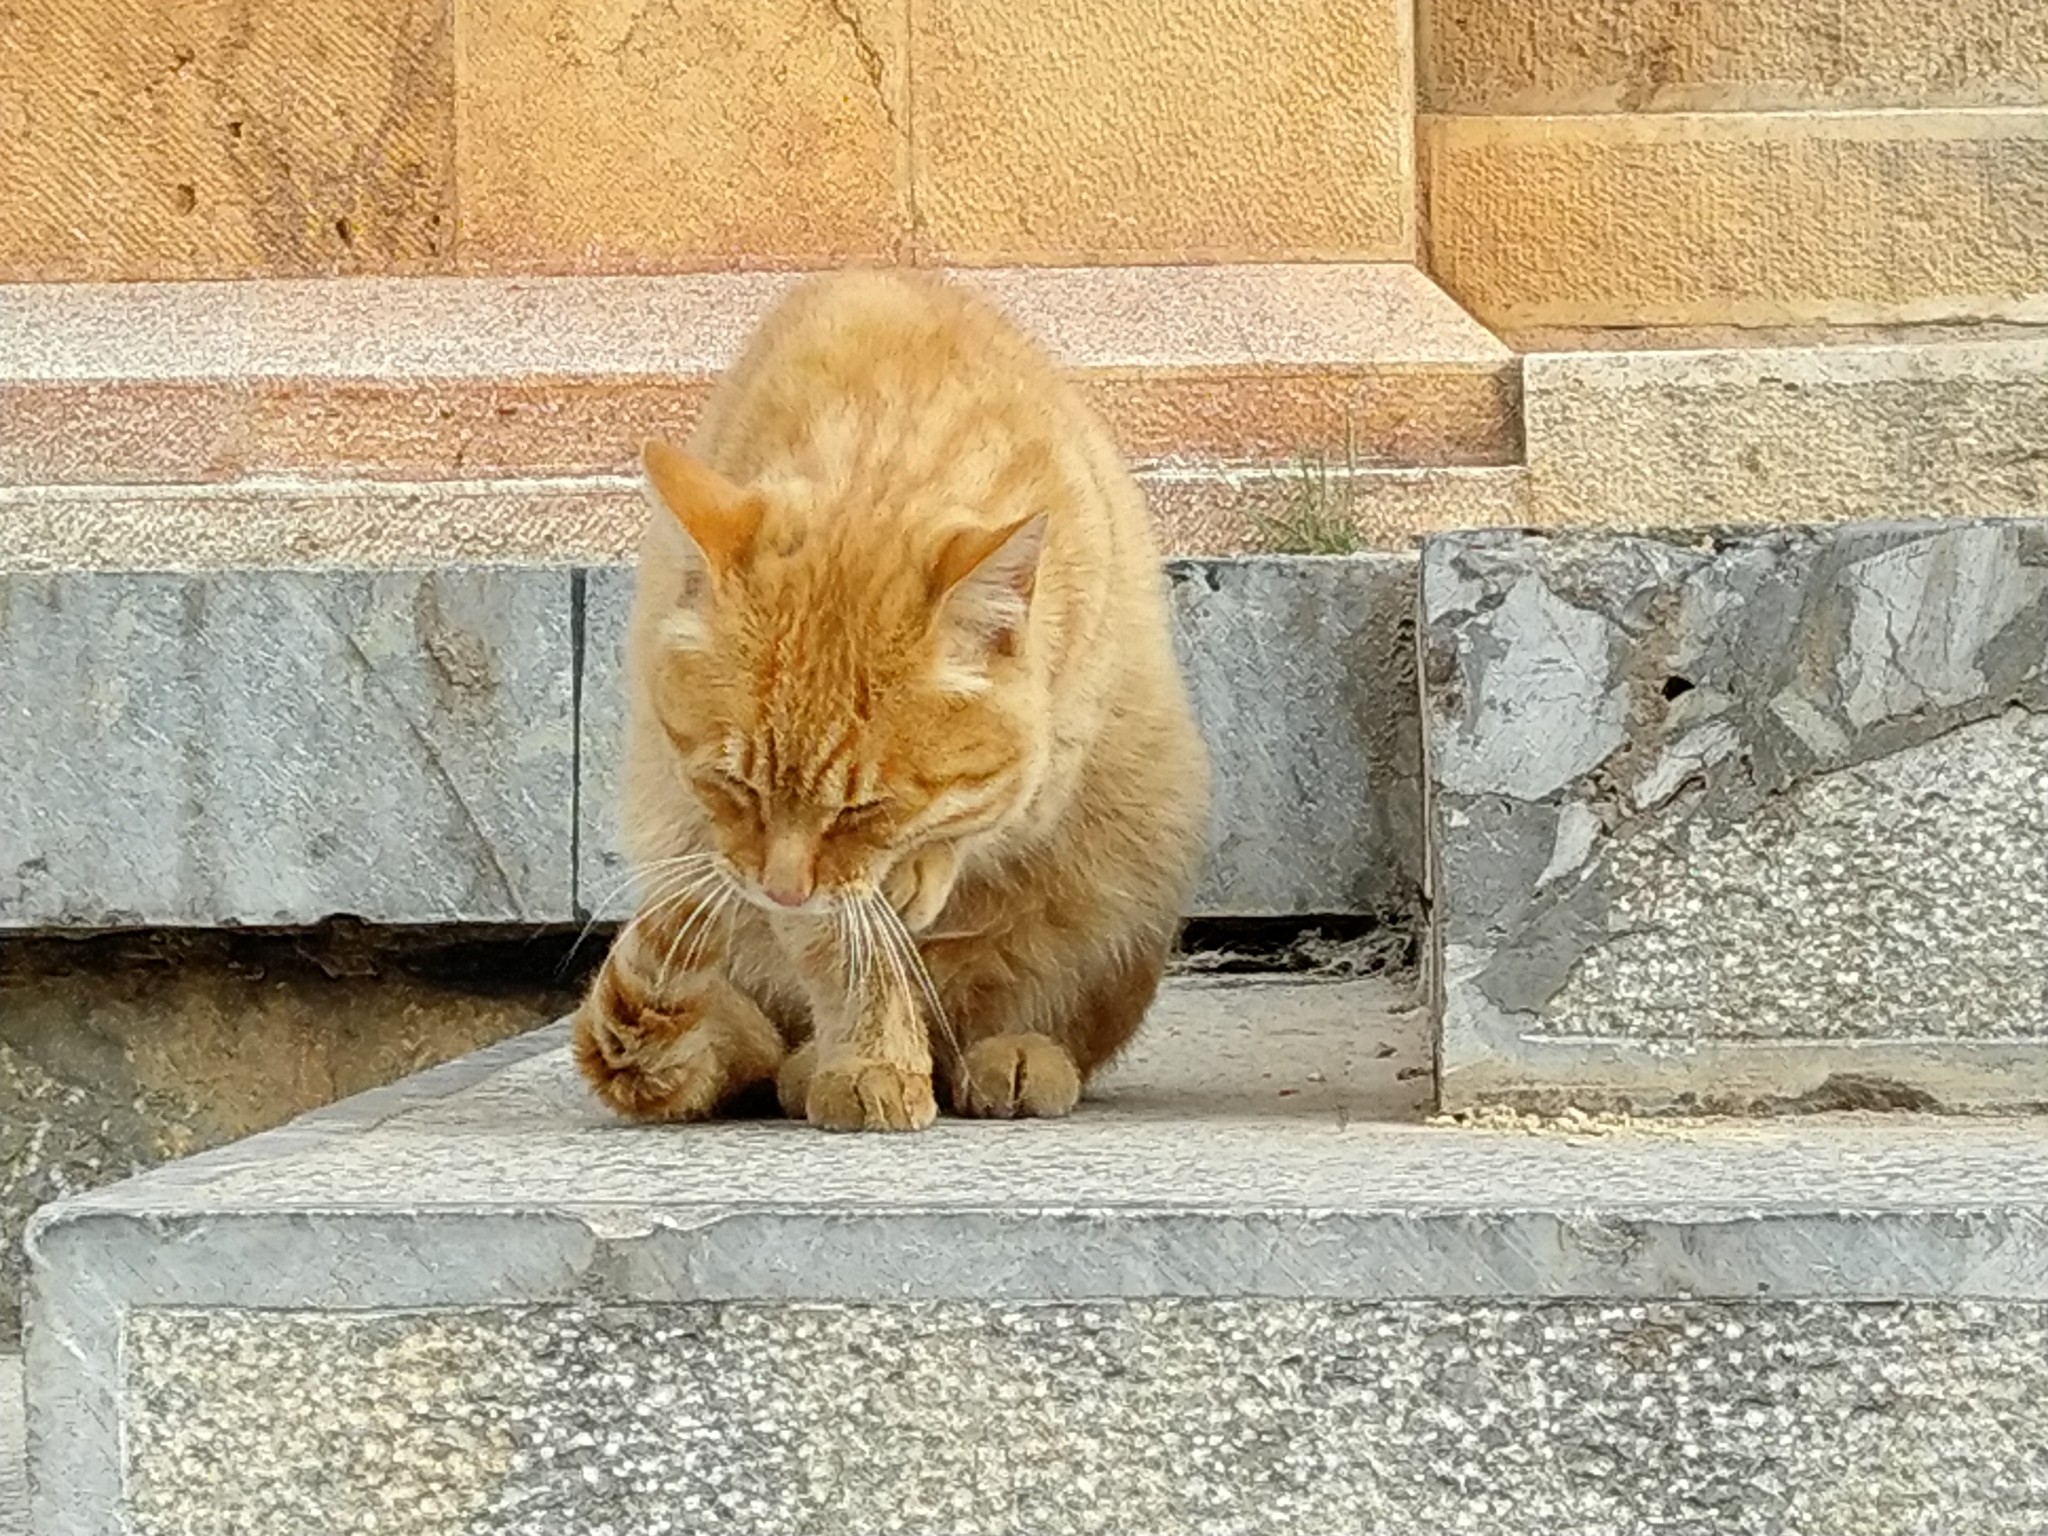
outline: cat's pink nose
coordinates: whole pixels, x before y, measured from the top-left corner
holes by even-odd
[[[801,907],[810,897],[815,885],[812,851],[800,837],[783,835],[772,839],[767,849],[760,878],[763,892],[777,905],[787,908]]]

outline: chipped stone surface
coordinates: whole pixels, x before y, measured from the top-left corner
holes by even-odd
[[[1167,561],[1172,620],[1187,684],[1211,755],[1213,807],[1209,858],[1191,909],[1195,915],[1244,916],[1363,913],[1408,922],[1416,911],[1422,860],[1417,707],[1413,668],[1414,561],[1398,555],[1335,558],[1251,557]],[[602,918],[630,916],[633,897],[616,830],[617,764],[623,707],[621,652],[632,579],[626,570],[592,570],[587,585],[580,897]]]
[[[1810,1536],[1906,1536],[1938,1510],[1945,1529],[2032,1536],[2048,1518],[2048,1307],[1949,1303],[1354,1302],[1159,1298],[1110,1302],[509,1307],[394,1316],[140,1311],[130,1320],[123,1395],[130,1416],[128,1517],[137,1536],[294,1529],[452,1533],[897,1531],[916,1536],[1372,1530],[1393,1534],[1798,1530]]]
[[[1948,1103],[2021,1104],[2048,1100],[2048,524],[1975,522],[1766,533],[1713,546],[1631,538],[1464,535],[1435,540],[1425,553],[1423,584],[1447,1103],[1520,1095],[1668,1101],[1797,1097],[1837,1073],[1901,1081]]]
[[[5,573],[0,581],[0,810],[0,928],[306,923],[339,911],[386,922],[560,920],[568,911],[573,760],[570,574],[561,571],[475,568],[453,572]]]

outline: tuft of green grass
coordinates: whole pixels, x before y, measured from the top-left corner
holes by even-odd
[[[1334,465],[1326,449],[1305,450],[1298,455],[1293,485],[1279,511],[1254,513],[1251,524],[1258,549],[1266,554],[1343,555],[1359,553],[1363,548],[1356,517],[1356,434],[1348,422],[1342,460]]]

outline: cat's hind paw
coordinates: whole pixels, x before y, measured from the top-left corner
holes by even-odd
[[[962,1115],[983,1118],[1056,1117],[1068,1115],[1078,1103],[1082,1086],[1080,1073],[1070,1053],[1052,1037],[1034,1032],[998,1035],[977,1042],[967,1049],[954,1081],[955,1109]]]

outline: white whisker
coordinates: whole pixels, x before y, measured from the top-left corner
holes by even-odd
[[[942,1035],[948,1048],[956,1057],[960,1055],[960,1043],[935,984],[914,939],[891,904],[878,896],[868,900],[881,939],[883,952],[888,957],[904,1001],[914,1009],[920,995],[928,1013],[928,1024]]]
[[[950,1032],[950,1024],[937,989],[915,940],[892,905],[882,901],[880,909],[885,926],[892,929],[906,959],[912,968],[920,989],[938,1024]]]
[[[685,969],[693,969],[716,917],[726,909],[734,892],[721,871],[714,869],[701,878],[701,883],[718,886],[708,900],[702,900],[679,924],[665,954],[656,983],[657,994],[664,991],[678,951],[687,939],[693,940],[684,962]],[[679,902],[691,898],[680,894],[675,900]],[[692,895],[698,887],[693,885]]]
[[[590,904],[589,914],[579,930],[571,952],[579,950],[600,920],[600,914],[633,884],[652,875],[668,875],[704,865],[715,860],[715,855],[707,853],[692,853],[662,858],[628,870],[612,883],[603,894]],[[648,901],[642,900],[641,908],[629,922],[637,921],[643,914]],[[656,882],[651,889],[657,894],[662,890],[662,883]]]
[[[723,926],[729,935],[732,914],[738,893],[727,883],[721,887],[709,904],[709,914],[699,928],[698,933],[684,959],[685,970],[696,970],[703,946],[709,941],[713,926],[723,920]]]

